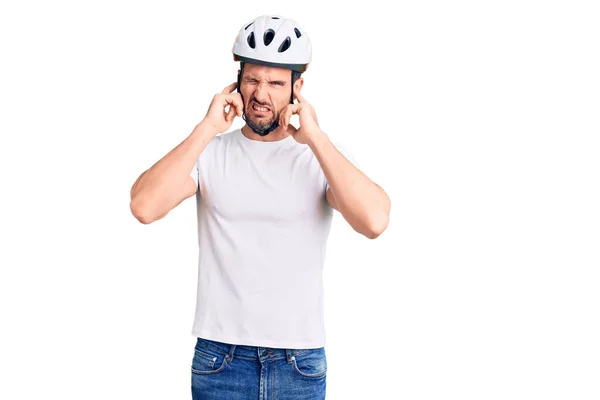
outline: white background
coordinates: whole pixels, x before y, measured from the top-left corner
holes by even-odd
[[[259,2],[123,1],[3,2],[0,8],[0,163],[1,185],[0,318],[0,399],[190,399],[190,368],[195,340],[191,333],[196,294],[197,259],[195,199],[188,199],[162,220],[142,226],[129,212],[129,189],[138,176],[188,136],[204,116],[213,95],[235,80],[239,64],[232,60],[231,47],[240,27],[262,14],[277,14],[295,19],[313,41],[313,62],[304,76],[303,94],[316,110],[322,130],[353,154],[366,174],[385,189],[393,202],[389,228],[373,242],[353,231],[340,214],[335,214],[324,269],[328,368],[327,399],[600,399],[600,214],[599,109],[600,103],[599,14],[589,1],[446,1],[340,3],[263,1]],[[243,126],[239,117],[231,129]]]

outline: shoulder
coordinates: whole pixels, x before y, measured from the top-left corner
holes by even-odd
[[[219,134],[212,140],[225,141],[234,141],[238,139],[238,134],[240,133],[240,129],[236,129],[223,133]]]
[[[230,131],[225,133],[217,134],[207,145],[205,151],[209,152],[214,151],[218,151],[219,148],[226,148],[228,144],[237,140],[236,134],[236,130]]]
[[[219,154],[225,152],[228,146],[227,143],[231,142],[234,138],[235,131],[231,131],[226,133],[218,134],[210,140],[206,146],[200,154],[197,163],[197,167],[204,169],[213,164],[215,160],[219,158]]]

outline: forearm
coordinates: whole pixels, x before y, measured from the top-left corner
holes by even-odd
[[[390,208],[390,199],[384,191],[349,161],[337,150],[326,134],[322,133],[313,136],[309,144],[319,162],[329,184],[338,209],[343,216],[356,231],[368,237],[376,237],[387,227]]]
[[[191,171],[205,147],[215,135],[213,128],[209,125],[203,125],[200,122],[186,139],[138,177],[131,190],[131,209],[136,209],[139,214],[147,215],[152,219],[165,214],[181,201],[179,194]]]

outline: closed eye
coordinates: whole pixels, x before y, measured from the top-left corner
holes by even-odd
[[[283,86],[285,86],[285,83],[282,81],[271,81],[270,83],[274,85]],[[258,80],[251,78],[245,78],[245,81],[249,83],[257,83],[258,81]]]

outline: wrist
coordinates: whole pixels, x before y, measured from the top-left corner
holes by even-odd
[[[197,135],[213,137],[217,135],[219,133],[217,127],[205,120],[203,120],[195,126],[194,131]]]
[[[309,137],[308,144],[310,148],[314,150],[318,147],[319,147],[324,143],[328,142],[329,138],[323,131],[319,130],[320,131],[315,131],[315,133],[310,134]]]
[[[190,140],[197,143],[199,145],[203,146],[212,140],[218,133],[216,128],[208,123],[202,122],[197,124],[192,132],[189,136]]]

